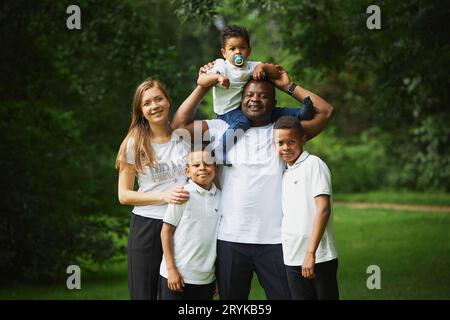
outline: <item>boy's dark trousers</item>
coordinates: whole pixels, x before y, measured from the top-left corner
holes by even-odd
[[[301,266],[285,266],[287,274],[290,291],[293,300],[339,300],[339,293],[337,279],[338,258],[329,261],[315,264],[314,270],[315,274],[315,279],[306,279],[301,274]]]
[[[185,283],[185,287],[183,287],[183,292],[177,292],[171,291],[168,287],[168,280],[160,275],[160,300],[212,300],[215,286],[215,281],[209,284],[203,285],[199,285],[189,284]]]

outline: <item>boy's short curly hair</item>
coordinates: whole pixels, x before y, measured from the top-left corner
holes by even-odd
[[[225,48],[226,42],[229,39],[235,37],[241,37],[245,39],[249,47],[250,45],[250,39],[249,34],[246,28],[240,26],[234,25],[229,25],[231,26],[227,26],[222,30],[221,35],[221,44],[222,48]]]
[[[296,117],[292,116],[281,116],[276,122],[274,126],[274,129],[290,129],[294,131],[299,137],[302,137],[305,133],[302,126],[301,126],[300,122]]]

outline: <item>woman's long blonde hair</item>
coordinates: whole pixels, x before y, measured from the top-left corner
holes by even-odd
[[[117,169],[121,170],[122,164],[127,162],[127,149],[128,143],[131,138],[134,142],[135,168],[139,172],[143,172],[143,165],[148,165],[152,167],[156,166],[156,159],[154,151],[151,144],[151,136],[152,134],[150,126],[142,111],[142,99],[145,91],[152,88],[156,87],[160,89],[171,104],[171,102],[165,86],[161,81],[148,78],[137,87],[134,95],[132,107],[132,120],[128,132],[119,149],[116,159],[115,165]]]

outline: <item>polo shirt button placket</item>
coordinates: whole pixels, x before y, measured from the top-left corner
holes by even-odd
[[[213,195],[210,193],[208,193],[209,197],[207,199],[207,206],[208,204],[207,208],[209,209],[213,207]]]

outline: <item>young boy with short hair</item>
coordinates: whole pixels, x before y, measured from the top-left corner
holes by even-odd
[[[296,300],[339,300],[339,294],[337,280],[337,269],[338,265],[337,254],[332,228],[330,197],[331,197],[331,179],[330,172],[326,164],[319,158],[303,150],[306,137],[298,119],[289,116],[285,116],[278,119],[274,127],[274,138],[278,153],[287,163],[287,168],[283,175],[282,190],[282,208],[283,212],[282,227],[282,239],[283,257],[292,298]]]
[[[189,155],[186,171],[189,181],[184,187],[190,194],[189,200],[182,204],[169,204],[164,219],[161,235],[163,250],[163,259],[160,269],[161,280],[160,291],[160,300],[212,300],[215,289],[215,272],[216,250],[219,216],[219,201],[221,192],[213,183],[216,173],[216,166],[213,159],[208,152],[201,150],[194,150]]]
[[[214,111],[219,119],[223,120],[228,123],[230,127],[228,133],[231,137],[238,128],[245,132],[250,126],[250,121],[242,112],[240,108],[243,88],[251,77],[256,80],[261,80],[267,77],[273,79],[279,79],[279,71],[275,65],[248,60],[251,52],[250,39],[248,31],[243,27],[233,25],[225,27],[221,33],[221,52],[224,58],[215,60],[214,65],[208,72],[200,75],[198,80],[198,84],[203,87],[209,87],[214,86],[213,91],[213,99]],[[314,116],[314,108],[308,96],[304,102],[305,108],[274,108],[272,115],[272,121],[276,121],[280,116],[287,115],[294,116],[301,120],[311,120]],[[226,139],[225,134],[220,140],[220,144],[223,148],[216,151],[216,158],[220,163],[229,164],[226,158],[226,151],[232,146],[227,146],[225,142],[232,139]],[[294,86],[289,92],[291,95],[295,88]]]

